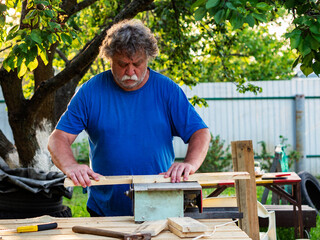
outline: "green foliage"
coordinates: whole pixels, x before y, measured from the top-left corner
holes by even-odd
[[[262,1],[250,0],[251,1],[237,0],[233,0],[229,1],[225,0],[198,0],[191,6],[191,11],[194,11],[194,16],[197,21],[208,18],[214,19],[214,20],[217,25],[223,23],[228,22],[232,25],[233,29],[243,29],[246,25],[253,27],[262,23],[266,23],[273,20],[278,17],[278,8],[284,8],[292,15],[294,19],[293,21],[294,29],[286,34],[286,38],[290,39],[290,43],[291,49],[296,49],[299,55],[293,65],[294,68],[299,63],[301,63],[301,69],[306,76],[313,72],[319,76],[320,72],[320,5],[318,0],[298,1],[300,0],[274,1],[266,0]]]
[[[247,81],[285,79],[289,79],[293,77],[293,73],[291,67],[295,57],[285,46],[285,42],[278,41],[276,36],[269,34],[267,26],[262,26],[252,29],[247,27],[241,30],[232,30],[231,24],[222,24],[214,29],[214,39],[215,49],[207,45],[204,49],[204,57],[202,57],[202,62],[205,62],[208,67],[203,72],[207,82],[211,79],[214,81],[234,81],[237,85],[239,92],[251,91],[256,93],[261,92],[261,88],[257,88],[251,83]],[[209,64],[211,61],[211,67]]]
[[[22,25],[14,25],[9,31],[5,40],[7,44],[10,43],[13,47],[3,62],[3,67],[9,72],[14,69],[17,69],[18,77],[21,78],[29,71],[31,72],[38,67],[38,55],[45,65],[47,65],[49,60],[47,54],[47,52],[54,43],[61,42],[70,45],[77,36],[74,31],[72,31],[65,22],[63,12],[59,7],[60,1],[56,0],[46,1],[32,0],[28,1],[27,12],[22,21]],[[7,1],[10,9],[17,7],[17,4],[13,4],[12,1]]]
[[[86,208],[87,196],[88,195],[83,193],[83,188],[81,187],[74,187],[73,190],[73,194],[71,199],[69,199],[65,197],[63,199],[63,204],[67,206],[71,209],[72,215],[72,217],[90,217],[90,215],[87,211]]]
[[[22,89],[23,89],[24,96],[26,99],[30,99],[32,96],[34,92],[34,79],[33,75],[29,74],[26,74],[24,78],[23,83]]]
[[[211,134],[211,140],[208,152],[206,157],[203,163],[200,167],[198,171],[201,172],[217,172],[226,171],[230,170],[231,166],[231,161],[232,157],[230,151],[229,153],[230,148],[229,144],[224,151],[224,148],[223,150],[224,145],[224,141],[220,140],[220,136],[219,135],[215,137],[214,138]]]
[[[273,161],[273,157],[272,154],[268,153],[266,143],[263,141],[261,141],[257,143],[261,145],[261,152],[259,154],[255,153],[256,157],[260,158],[259,159],[260,165],[262,170],[266,170],[269,171],[271,167]]]
[[[196,105],[200,107],[207,107],[209,106],[205,99],[201,98],[196,95],[195,95],[189,100],[193,106],[197,106]]]
[[[97,2],[82,10],[80,14],[74,15],[69,18],[67,23],[70,29],[77,34],[77,38],[74,39],[71,46],[66,44],[62,44],[58,47],[64,55],[68,57],[69,60],[76,56],[85,43],[89,42],[92,39],[101,31],[102,27],[110,23],[115,16],[118,12],[120,7],[118,1],[114,0],[98,0]],[[108,69],[109,69],[109,64],[104,62],[104,60],[98,59],[92,64],[92,66],[90,69],[82,79],[79,85],[87,81],[92,77],[97,74]],[[63,70],[66,65],[65,61],[58,57],[54,58],[54,64],[58,70]]]
[[[178,83],[194,86],[199,82],[218,81],[230,81],[235,83],[239,92],[251,91],[257,94],[263,90],[246,81],[278,79],[287,79],[292,77],[291,65],[296,57],[283,47],[286,45],[269,34],[266,27],[251,29],[245,23],[240,29],[235,29],[231,23],[223,21],[226,16],[221,10],[214,19],[202,18],[206,21],[196,22],[191,9],[206,5],[209,10],[217,7],[223,1],[197,1],[196,6],[193,0],[166,1],[155,1],[155,9],[150,11],[139,14],[138,18],[142,19],[152,30],[159,40],[160,55],[151,63],[151,67],[173,79]],[[33,0],[28,2],[28,11],[22,28],[16,23],[6,22],[6,27],[10,29],[8,35],[4,41],[7,46],[12,46],[2,66],[9,71],[17,67],[19,77],[28,76],[27,73],[37,68],[39,57],[44,63],[48,63],[47,51],[54,44],[58,44],[58,48],[69,61],[78,54],[83,45],[91,40],[101,31],[102,27],[109,23],[123,6],[119,2],[114,0],[110,1],[100,0],[66,19],[64,13],[59,7],[60,0],[41,1]],[[109,68],[108,64],[97,59],[88,72],[83,78],[81,84],[96,74]],[[56,54],[53,60],[53,65],[59,72],[69,63]],[[21,6],[21,1],[7,1],[7,10],[15,8],[18,13]],[[196,98],[192,102],[205,106],[204,102]],[[258,7],[264,9],[263,4],[258,4]],[[32,77],[27,82],[33,81]],[[30,92],[26,95],[31,96]]]
[[[71,145],[71,147],[73,151],[74,155],[78,162],[79,161],[88,163],[89,161],[89,144],[87,139],[82,139],[82,141],[80,142],[76,142]]]
[[[201,77],[201,66],[194,56],[193,52],[199,49],[198,43],[202,36],[194,31],[194,20],[189,10],[191,6],[191,1],[173,1],[167,0],[165,1],[155,1],[156,7],[152,14],[147,13],[141,14],[139,17],[150,27],[157,37],[160,53],[158,57],[151,63],[151,67],[173,79],[177,83],[191,86],[195,86],[199,81]]]
[[[1,48],[1,43],[2,43],[5,37],[6,32],[5,29],[6,15],[7,6],[4,4],[0,3],[0,46]]]
[[[295,230],[292,226],[291,228],[277,227],[276,230],[277,235],[277,239],[282,240],[293,240],[297,239],[295,237]]]
[[[277,15],[277,11],[270,3],[262,2],[254,1],[256,0],[249,1],[233,0],[235,1],[215,0],[210,0],[206,1],[198,0],[192,5],[192,9],[199,7],[195,12],[196,20],[200,20],[204,17],[208,15],[216,20],[217,25],[222,22],[229,21],[234,29],[238,29],[242,27],[245,23],[252,27],[256,24],[258,24],[261,22],[266,22]],[[196,13],[201,12],[202,14]]]
[[[289,79],[293,77],[293,72],[291,67],[296,57],[286,46],[287,42],[278,40],[275,36],[270,34],[267,26],[260,26],[253,29],[246,24],[240,29],[234,29],[229,22],[222,22],[217,24],[215,20],[211,18],[204,18],[200,21],[195,21],[190,10],[192,1],[174,1],[176,8],[172,8],[172,1],[162,1],[156,2],[157,6],[153,14],[140,14],[140,18],[148,24],[159,39],[160,54],[152,64],[152,67],[171,78],[178,83],[193,86],[200,82],[224,82],[229,81],[235,83],[239,92],[251,91],[257,94],[263,90],[248,81],[283,79]],[[282,16],[285,12],[280,10]],[[199,1],[203,5],[205,1]]]
[[[225,196],[223,197],[230,196],[235,196],[236,192],[235,194],[235,188],[231,187],[228,187],[228,188],[224,190],[222,194],[218,196]],[[203,194],[203,198],[205,198],[215,190],[215,188],[203,188],[202,190]]]
[[[315,240],[316,240],[320,239],[320,215],[317,215],[316,227],[315,228],[311,228],[310,233],[310,239]]]

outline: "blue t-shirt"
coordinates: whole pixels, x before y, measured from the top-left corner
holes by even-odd
[[[102,175],[148,175],[166,172],[174,161],[173,136],[180,136],[186,144],[195,131],[207,127],[188,100],[179,86],[168,78],[150,69],[150,74],[148,80],[142,88],[134,91],[124,91],[114,82],[112,73],[110,70],[97,75],[82,85],[69,104],[67,110],[62,116],[56,128],[72,134],[78,134],[84,129],[89,136],[91,166],[94,171]],[[111,186],[93,186],[89,188],[88,207],[100,215],[111,216],[132,215],[132,203],[130,198],[123,194],[129,189],[129,185],[113,185]]]

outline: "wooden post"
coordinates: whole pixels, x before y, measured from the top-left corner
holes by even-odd
[[[250,179],[246,180],[235,180],[235,185],[237,200],[239,211],[243,213],[243,219],[240,219],[239,226],[242,230],[248,234],[248,236],[254,240],[259,240],[259,228],[257,208],[257,202],[256,187],[254,165],[254,154],[252,144],[252,140],[248,141],[239,141],[231,142],[232,152],[233,165],[234,171],[247,171],[250,175]]]

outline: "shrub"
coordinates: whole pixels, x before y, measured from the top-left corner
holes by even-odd
[[[219,135],[218,134],[215,138],[211,133],[211,140],[208,152],[206,157],[203,163],[199,169],[199,172],[213,172],[228,171],[230,170],[232,166],[231,162],[232,156],[230,152],[229,153],[230,147],[230,145],[227,146],[225,150],[224,149],[224,142],[226,141],[221,140]]]
[[[81,142],[77,142],[73,143],[71,147],[74,155],[77,160],[77,161],[82,162],[89,162],[89,144],[87,139],[82,139],[82,141]]]

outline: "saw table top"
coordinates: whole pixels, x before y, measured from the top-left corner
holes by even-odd
[[[72,232],[72,227],[76,225],[84,226],[88,227],[99,228],[130,233],[134,231],[139,225],[139,224],[134,223],[133,217],[102,217],[80,218],[56,218],[48,216],[41,216],[41,217],[25,219],[10,219],[0,220],[0,229],[9,229],[16,228],[23,225],[29,225],[42,223],[55,222],[59,223],[57,229],[26,233],[19,233],[0,231],[0,236],[4,240],[42,240],[46,239],[50,240],[93,239],[113,240],[116,238],[98,236],[85,234],[80,234]],[[250,239],[247,234],[240,229],[235,223],[231,223],[224,226],[218,227],[212,237],[205,239],[227,239],[248,240]],[[198,220],[208,226],[210,233],[213,231],[215,225],[219,225],[232,221],[229,219],[203,219],[205,220]],[[182,238],[180,238],[168,230],[165,230],[157,236],[151,238],[157,240],[177,240]],[[185,238],[189,240],[193,238]]]

